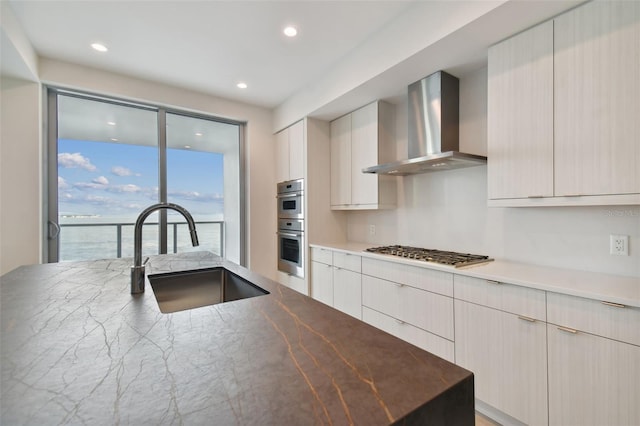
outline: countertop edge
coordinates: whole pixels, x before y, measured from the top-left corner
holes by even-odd
[[[459,268],[367,252],[364,250],[374,245],[364,243],[348,242],[346,243],[312,243],[309,247],[323,248],[346,253],[354,254],[373,259],[398,263],[482,279],[497,281],[529,288],[597,300],[621,304],[632,307],[640,308],[640,277],[634,277],[576,270],[540,265],[527,264],[500,259],[484,264]]]

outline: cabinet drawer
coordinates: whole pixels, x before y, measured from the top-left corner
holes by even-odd
[[[454,339],[453,326],[453,299],[449,297],[366,275],[362,275],[362,304],[370,308],[450,340]]]
[[[527,288],[510,284],[485,280],[477,278],[459,275],[454,275],[454,298],[465,301],[540,320],[546,321],[545,296],[545,292],[541,290]]]
[[[360,273],[361,271],[361,256],[355,255],[349,253],[337,252],[333,252],[333,265],[336,267]]]
[[[640,346],[640,309],[633,307],[624,307],[620,305],[610,304],[606,301],[600,301],[548,292],[547,299],[548,322],[557,325],[605,337]]]
[[[310,253],[312,261],[320,262],[329,265],[333,265],[332,259],[333,251],[329,249],[316,247],[311,247]]]
[[[410,286],[451,297],[453,296],[453,274],[419,267],[410,266],[402,263],[382,261],[365,257],[362,260],[362,273],[367,275]]]
[[[363,316],[363,320],[369,324],[416,346],[422,349],[432,353],[453,363],[454,361],[454,342],[425,331],[410,324],[395,319],[389,316],[369,308],[363,306],[362,310]]]

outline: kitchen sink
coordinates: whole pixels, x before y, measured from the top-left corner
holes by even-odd
[[[222,267],[155,274],[148,276],[161,312],[169,313],[243,299],[269,294],[269,292],[244,279]]]

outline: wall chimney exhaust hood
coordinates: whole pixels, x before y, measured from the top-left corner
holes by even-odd
[[[459,152],[459,79],[441,70],[408,86],[408,159],[391,163],[374,166],[361,170],[365,173],[382,174],[401,176],[462,168],[486,164],[486,157]]]

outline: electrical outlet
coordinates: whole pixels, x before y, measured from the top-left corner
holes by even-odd
[[[629,235],[618,235],[610,234],[610,255],[620,255],[627,256],[629,253]]]
[[[374,225],[369,225],[369,232],[370,236],[375,236],[376,234],[376,226]]]

